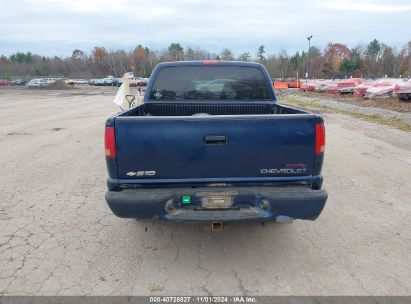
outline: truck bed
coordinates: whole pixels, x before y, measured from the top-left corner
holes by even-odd
[[[230,102],[222,103],[221,101],[218,103],[202,102],[184,102],[174,103],[170,102],[154,103],[147,103],[131,109],[120,114],[119,116],[189,116],[205,114],[212,115],[256,115],[279,114],[308,114],[308,112],[303,111],[303,110],[279,104],[267,103],[236,103]]]

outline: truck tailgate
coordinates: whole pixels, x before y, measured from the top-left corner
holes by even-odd
[[[189,182],[222,182],[248,180],[277,180],[281,178],[311,176],[313,171],[314,159],[315,133],[315,114],[291,114],[289,115],[258,115],[171,117],[117,117],[115,123],[118,179],[137,183],[178,182],[179,180]]]

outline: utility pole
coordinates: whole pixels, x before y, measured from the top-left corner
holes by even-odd
[[[309,73],[309,68],[310,52],[310,42],[313,37],[311,34],[308,38],[307,36],[308,44],[308,57],[307,62],[306,79],[306,86],[307,88]]]

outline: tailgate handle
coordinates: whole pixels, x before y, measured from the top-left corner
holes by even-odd
[[[206,135],[204,139],[206,145],[222,145],[227,143],[227,136],[225,135]]]

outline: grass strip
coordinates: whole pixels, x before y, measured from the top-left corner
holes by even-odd
[[[324,112],[333,112],[346,115],[357,118],[376,123],[393,127],[403,131],[411,132],[411,125],[402,122],[398,119],[389,118],[385,118],[377,114],[368,115],[340,109],[336,108],[336,107],[308,102],[302,100],[295,96],[285,96],[280,98],[280,101],[283,103],[297,106],[305,108],[309,110],[321,110]]]

